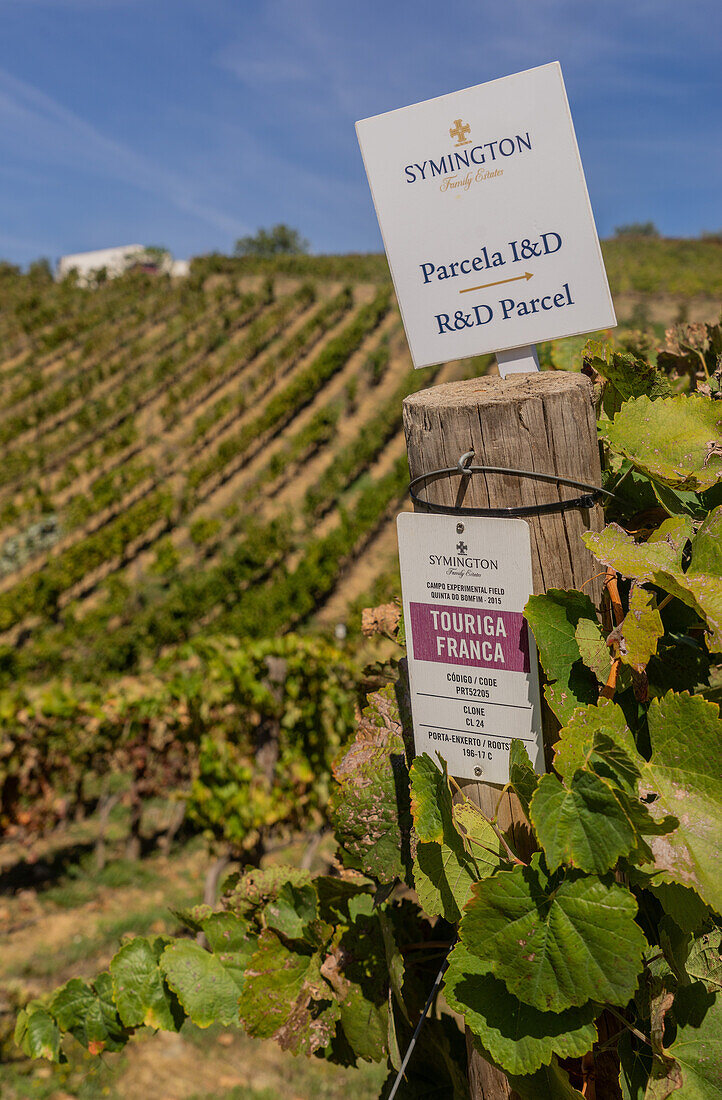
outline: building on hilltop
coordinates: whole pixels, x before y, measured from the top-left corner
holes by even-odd
[[[135,267],[152,273],[159,272],[179,276],[188,275],[188,261],[174,261],[170,253],[162,249],[148,247],[138,244],[121,246],[62,256],[57,264],[56,279],[61,280],[75,270],[79,285],[90,285],[96,281],[100,273],[104,272],[106,278],[114,278]]]

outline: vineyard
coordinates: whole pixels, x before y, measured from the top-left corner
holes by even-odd
[[[511,781],[527,812],[536,851],[525,866],[496,828],[451,802],[451,790],[434,765],[406,760],[402,642],[393,608],[361,633],[361,610],[398,596],[394,515],[407,504],[408,467],[401,424],[403,398],[423,387],[496,371],[490,356],[413,371],[385,262],[381,257],[198,258],[186,279],[132,272],[92,288],[0,264],[0,924],[7,922],[7,960],[0,971],[0,1083],[7,1066],[9,1097],[130,1096],[102,1052],[115,1052],[135,1088],[144,1086],[132,1037],[159,1028],[177,1042],[217,1042],[243,1060],[277,1042],[284,1051],[317,1056],[306,1094],[375,1096],[394,1072],[468,900],[445,992],[403,1096],[466,1097],[465,1052],[451,1007],[524,1098],[589,1096],[582,1055],[619,1039],[618,1016],[627,1021],[624,1100],[663,1100],[688,1056],[704,1084],[707,1070],[681,1047],[715,986],[713,914],[719,910],[705,840],[674,833],[666,783],[669,730],[701,729],[697,778],[705,791],[719,696],[719,434],[721,251],[716,242],[617,241],[604,248],[622,325],[606,349],[577,337],[538,348],[544,369],[584,370],[595,382],[608,474],[620,487],[604,533],[590,549],[619,578],[632,655],[605,645],[592,602],[578,593],[534,598],[528,609],[562,734],[556,772],[538,781],[518,751]],[[570,984],[552,991],[546,970],[529,998],[521,959],[499,968],[480,943],[501,934],[494,915],[518,904],[533,877],[536,892],[607,907],[635,958],[606,982],[581,977],[598,944],[580,949]],[[251,1082],[228,1074],[166,1095],[272,1100],[299,1074],[284,1061]],[[681,476],[679,454],[664,465],[639,436],[638,401],[670,410],[657,442],[704,435],[705,462]],[[24,948],[77,907],[84,922],[51,962]],[[395,813],[369,830],[365,782],[384,792]],[[494,1019],[468,994],[469,974],[483,980],[501,1005]],[[551,835],[545,810],[567,799],[570,835]],[[101,935],[87,884],[95,882],[115,918]],[[505,1023],[521,1012],[532,1038],[510,1050]],[[615,661],[620,677],[606,709],[597,700]],[[637,788],[655,791],[668,817],[648,809]],[[695,873],[679,878],[679,858],[694,860]],[[630,917],[633,895],[644,917],[642,930]],[[35,1056],[58,1065],[37,1077]],[[684,857],[658,856],[662,839]],[[517,901],[499,885],[516,876]],[[166,884],[150,906],[150,879]],[[712,1097],[706,1085],[679,1098]]]

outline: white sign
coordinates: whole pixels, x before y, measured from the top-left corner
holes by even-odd
[[[500,784],[508,782],[510,739],[522,739],[536,771],[544,771],[537,658],[534,640],[522,613],[532,590],[530,535],[527,523],[517,519],[471,518],[446,515],[400,513],[397,522],[415,745],[417,754],[442,755],[452,776]]]
[[[614,326],[616,321],[559,64],[554,63],[360,121],[356,128],[414,364],[419,367],[484,353],[531,345],[536,342]]]

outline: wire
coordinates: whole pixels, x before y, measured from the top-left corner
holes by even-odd
[[[414,1048],[422,1026],[440,986],[448,966],[448,957],[451,947],[442,964],[408,1046],[391,1091],[387,1100],[393,1100],[401,1083],[406,1068]]]

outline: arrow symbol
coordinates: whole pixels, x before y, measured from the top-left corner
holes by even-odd
[[[478,290],[497,285],[501,285],[507,283],[520,280],[525,280],[527,281],[533,277],[533,273],[527,272],[519,276],[503,279],[498,281],[467,288],[460,290],[459,293],[466,293]]]

